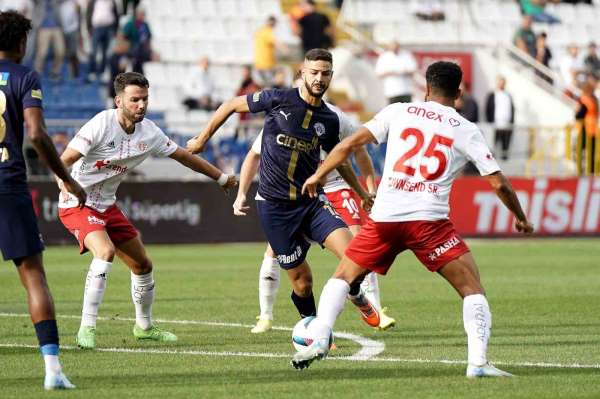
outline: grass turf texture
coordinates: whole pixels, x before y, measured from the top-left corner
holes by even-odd
[[[0,398],[63,397],[102,398],[197,397],[277,398],[288,397],[354,397],[483,398],[600,398],[599,368],[572,368],[524,366],[524,362],[596,365],[600,363],[600,325],[598,310],[600,244],[594,239],[563,239],[559,240],[471,241],[470,245],[478,262],[493,314],[493,328],[488,357],[506,370],[516,374],[519,378],[471,381],[464,378],[465,364],[441,364],[439,360],[466,360],[466,339],[462,325],[462,303],[454,291],[442,278],[425,270],[411,253],[401,254],[388,276],[380,279],[383,304],[398,321],[396,329],[383,333],[371,330],[359,320],[358,314],[349,303],[335,328],[386,343],[381,358],[428,359],[433,363],[329,360],[316,363],[308,370],[297,372],[288,364],[293,351],[289,331],[275,331],[260,335],[249,334],[249,327],[162,323],[162,327],[180,336],[174,345],[135,341],[131,332],[133,322],[119,319],[134,317],[128,270],[117,260],[111,273],[100,315],[109,319],[98,321],[97,347],[185,352],[189,353],[115,353],[62,349],[63,368],[79,389],[69,392],[43,393],[43,363],[36,349],[9,345],[36,345],[33,327],[26,316],[0,316],[0,375]],[[234,245],[152,246],[146,248],[155,266],[157,296],[153,314],[157,319],[211,321],[252,325],[258,312],[257,280],[264,244]],[[57,308],[62,346],[73,346],[79,323],[84,280],[90,258],[78,256],[74,247],[52,247],[45,252],[46,269]],[[0,267],[0,313],[27,314],[26,297],[11,262]],[[313,269],[317,301],[320,290],[338,262],[331,254],[314,246],[308,257]],[[284,274],[275,309],[275,326],[292,327],[299,318],[289,298],[290,286]],[[274,358],[192,354],[196,352],[250,352],[288,355]],[[350,355],[361,348],[353,341],[338,338],[334,356]]]

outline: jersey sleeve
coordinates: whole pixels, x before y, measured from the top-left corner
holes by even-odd
[[[386,141],[389,131],[390,122],[393,115],[393,107],[388,105],[382,110],[378,113],[369,121],[364,124],[364,127],[368,129],[373,135],[379,144]]]
[[[152,154],[157,157],[168,157],[176,151],[178,147],[161,129],[156,126],[156,136],[152,150]]]
[[[464,146],[463,150],[467,158],[475,165],[482,176],[488,175],[501,170],[498,164],[494,158],[488,146],[482,133],[477,128],[469,137]]]
[[[281,96],[281,90],[271,89],[273,90],[266,90],[260,91],[253,93],[247,95],[247,102],[251,113],[256,113],[265,111],[268,112],[277,106],[280,102]]]
[[[251,151],[255,153],[256,154],[261,154],[262,136],[263,133],[261,129],[261,131],[254,141],[251,147]]]
[[[42,108],[42,94],[41,85],[38,74],[34,71],[31,71],[25,75],[24,75],[21,86],[21,100],[23,107],[23,109],[27,108],[34,107]]]
[[[340,141],[348,137],[354,133],[358,128],[358,124],[353,121],[347,114],[342,111],[338,107],[328,104],[333,111],[338,115],[339,123],[339,137]]]
[[[97,145],[102,134],[103,128],[102,119],[97,115],[81,127],[78,132],[68,145],[68,147],[73,149],[85,156]]]

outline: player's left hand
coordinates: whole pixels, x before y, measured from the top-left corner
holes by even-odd
[[[250,208],[246,203],[246,199],[245,195],[241,195],[239,193],[236,199],[233,204],[233,211],[234,215],[239,216],[246,216],[248,211],[250,210]]]
[[[309,197],[313,198],[317,197],[317,187],[318,187],[320,183],[320,179],[314,174],[308,178],[303,185],[301,193],[304,194],[308,193]]]
[[[374,202],[376,195],[375,193],[366,193],[366,195],[361,197],[361,205],[363,209],[367,212],[370,212],[374,203]]]
[[[517,220],[515,223],[515,227],[518,232],[521,232],[525,234],[530,234],[534,232],[534,228],[533,224],[532,224],[526,220]]]

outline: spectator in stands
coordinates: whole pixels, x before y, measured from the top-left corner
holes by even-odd
[[[122,31],[118,31],[115,38],[111,56],[109,61],[110,73],[110,78],[107,84],[110,99],[113,99],[117,95],[113,83],[117,75],[127,71],[131,66],[130,54],[131,44]]]
[[[598,166],[595,161],[595,155],[597,142],[600,135],[598,127],[599,109],[598,100],[594,93],[596,79],[589,75],[583,81],[580,88],[582,93],[578,101],[578,107],[576,111],[576,119],[580,122],[581,130],[579,137],[582,153],[581,159],[587,161],[583,164],[592,166],[590,167],[582,167],[582,165],[577,165],[580,172],[585,170],[590,171],[598,171]],[[589,153],[589,158],[585,155]]]
[[[531,27],[532,25],[532,17],[528,15],[524,15],[522,20],[522,24],[520,28],[515,33],[513,41],[515,46],[525,53],[530,55],[531,57],[535,57],[536,53],[536,36]]]
[[[35,68],[39,74],[43,74],[44,69],[44,65],[50,46],[52,46],[53,62],[52,68],[50,74],[50,79],[59,79],[64,59],[65,50],[65,46],[61,23],[59,7],[60,5],[58,0],[41,0],[36,3],[34,15],[39,24],[38,24],[37,42],[35,60]]]
[[[442,7],[440,1],[434,0],[422,0],[417,2],[414,11],[415,16],[420,19],[430,21],[443,21],[445,18],[445,14]]]
[[[547,2],[546,0],[520,0],[520,4],[523,14],[527,16],[531,16],[534,22],[551,24],[560,22],[560,19],[546,12],[544,8]]]
[[[270,86],[273,82],[274,74],[277,63],[276,52],[277,48],[284,48],[276,39],[274,31],[277,21],[277,19],[273,16],[269,16],[264,26],[259,29],[255,34],[254,39],[254,67],[258,75],[261,85],[266,86]]]
[[[486,102],[486,120],[494,125],[495,136],[494,141],[496,145],[500,144],[501,150],[501,157],[504,161],[508,159],[510,144],[513,132],[514,116],[515,112],[512,97],[505,89],[506,81],[502,75],[497,78],[496,89],[488,94]]]
[[[324,14],[317,11],[314,0],[307,0],[302,2],[305,9],[305,15],[298,21],[299,33],[301,40],[304,53],[305,53],[314,48],[331,48],[335,42],[333,40],[334,36],[333,27],[328,17]]]
[[[118,23],[118,15],[115,0],[89,0],[87,11],[87,24],[89,33],[92,39],[92,48],[89,57],[89,61],[90,79],[100,79],[106,68],[107,54],[109,45],[113,37],[117,31]],[[97,56],[100,51],[100,66],[97,65]]]
[[[466,83],[462,82],[460,86],[461,93],[455,102],[455,108],[459,114],[469,121],[475,123],[479,122],[479,108],[477,103],[470,93]]]
[[[384,94],[388,99],[389,103],[404,102],[408,102],[412,101],[413,85],[413,78],[414,74],[417,70],[417,63],[415,58],[410,51],[402,49],[399,43],[396,41],[390,45],[389,49],[380,55],[376,63],[375,72],[382,81]]]
[[[185,99],[183,103],[190,109],[215,110],[217,104],[214,103],[212,96],[215,89],[214,80],[210,72],[210,63],[208,57],[203,57],[192,70],[187,84],[184,89],[187,97]]]
[[[272,87],[274,89],[285,89],[290,88],[290,85],[287,78],[286,71],[282,68],[284,67],[278,67],[276,70]]]
[[[122,15],[126,15],[128,14],[130,7],[132,11],[132,14],[134,14],[138,7],[140,2],[140,0],[122,0]]]
[[[600,59],[597,52],[597,46],[595,42],[590,42],[588,46],[588,52],[585,57],[583,62],[585,70],[588,74],[592,75],[596,80],[600,79]]]
[[[123,28],[123,33],[129,42],[130,44],[131,57],[133,65],[133,71],[143,74],[143,64],[152,59],[152,49],[151,42],[152,36],[150,28],[145,19],[145,11],[142,5],[135,10],[135,17],[131,17],[127,22]]]
[[[584,71],[584,65],[579,55],[579,50],[576,44],[572,44],[567,49],[568,53],[560,62],[559,66],[561,75],[564,82],[569,93],[573,93],[575,91],[577,79],[577,76]]]
[[[236,93],[236,96],[243,96],[252,93],[260,91],[261,87],[253,80],[252,73],[252,67],[249,65],[244,65],[242,68],[242,80],[241,84]],[[251,119],[252,113],[239,113],[240,121]]]
[[[536,53],[535,57],[537,61],[543,65],[548,68],[550,67],[550,61],[552,58],[552,54],[546,43],[547,35],[544,31],[537,36],[536,41]],[[553,84],[552,78],[545,73],[536,70],[537,76],[551,84]]]
[[[79,77],[79,66],[78,49],[79,51],[81,37],[80,32],[80,7],[76,0],[63,0],[60,5],[60,11],[61,23],[65,40],[66,56],[67,60],[69,63],[72,79]]]

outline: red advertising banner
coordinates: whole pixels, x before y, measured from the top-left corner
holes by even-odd
[[[510,180],[529,219],[535,226],[536,234],[545,236],[558,235],[600,235],[600,178],[537,178],[533,179],[519,178],[511,178]],[[486,181],[476,177],[462,177],[454,182],[450,199],[451,219],[460,233],[466,236],[509,236],[517,234],[514,228],[514,219],[506,207],[502,204]]]
[[[428,66],[433,63],[439,61],[451,61],[457,63],[461,68],[463,72],[463,80],[469,89],[471,87],[472,79],[472,54],[467,52],[452,52],[430,51],[414,51],[413,54],[417,60],[419,71],[423,77],[425,76],[425,72]]]

